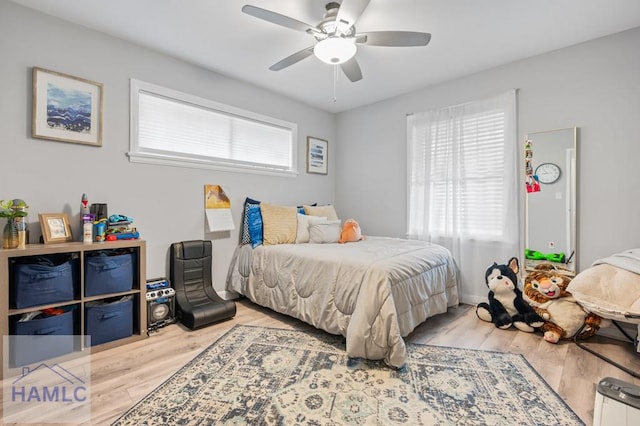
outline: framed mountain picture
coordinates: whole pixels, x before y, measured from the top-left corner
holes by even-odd
[[[37,138],[96,146],[102,146],[103,84],[61,73],[33,67],[33,76],[32,137]]]

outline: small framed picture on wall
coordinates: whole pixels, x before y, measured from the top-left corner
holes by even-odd
[[[328,170],[328,141],[310,136],[307,139],[307,173],[323,174],[327,176]]]

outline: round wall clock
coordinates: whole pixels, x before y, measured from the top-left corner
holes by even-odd
[[[545,184],[550,184],[555,182],[559,179],[561,174],[561,170],[559,166],[553,163],[542,163],[536,168],[535,173],[538,177],[539,182]]]

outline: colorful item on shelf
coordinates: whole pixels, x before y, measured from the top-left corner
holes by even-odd
[[[83,193],[81,201],[81,215],[90,214],[90,209],[87,194],[85,193]]]
[[[97,220],[108,219],[108,208],[106,203],[93,203],[90,207],[90,213],[94,214],[94,216]]]
[[[131,223],[133,222],[133,218],[123,215],[118,214],[114,214],[109,216],[108,220],[110,225],[112,224],[125,222],[127,223]]]
[[[106,241],[114,241],[124,239],[135,239],[139,238],[139,234],[134,226],[132,226],[133,218],[122,214],[114,214],[109,216],[108,225],[106,231]]]
[[[106,234],[107,220],[105,219],[100,219],[102,220],[95,221],[94,224],[94,229],[95,241],[97,242],[101,242],[105,241]]]

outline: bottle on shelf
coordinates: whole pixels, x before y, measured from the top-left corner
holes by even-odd
[[[87,194],[83,192],[81,203],[81,210],[80,215],[82,226],[83,234],[82,241],[85,243],[91,243],[93,240],[93,230],[94,214],[90,213],[90,209]]]

